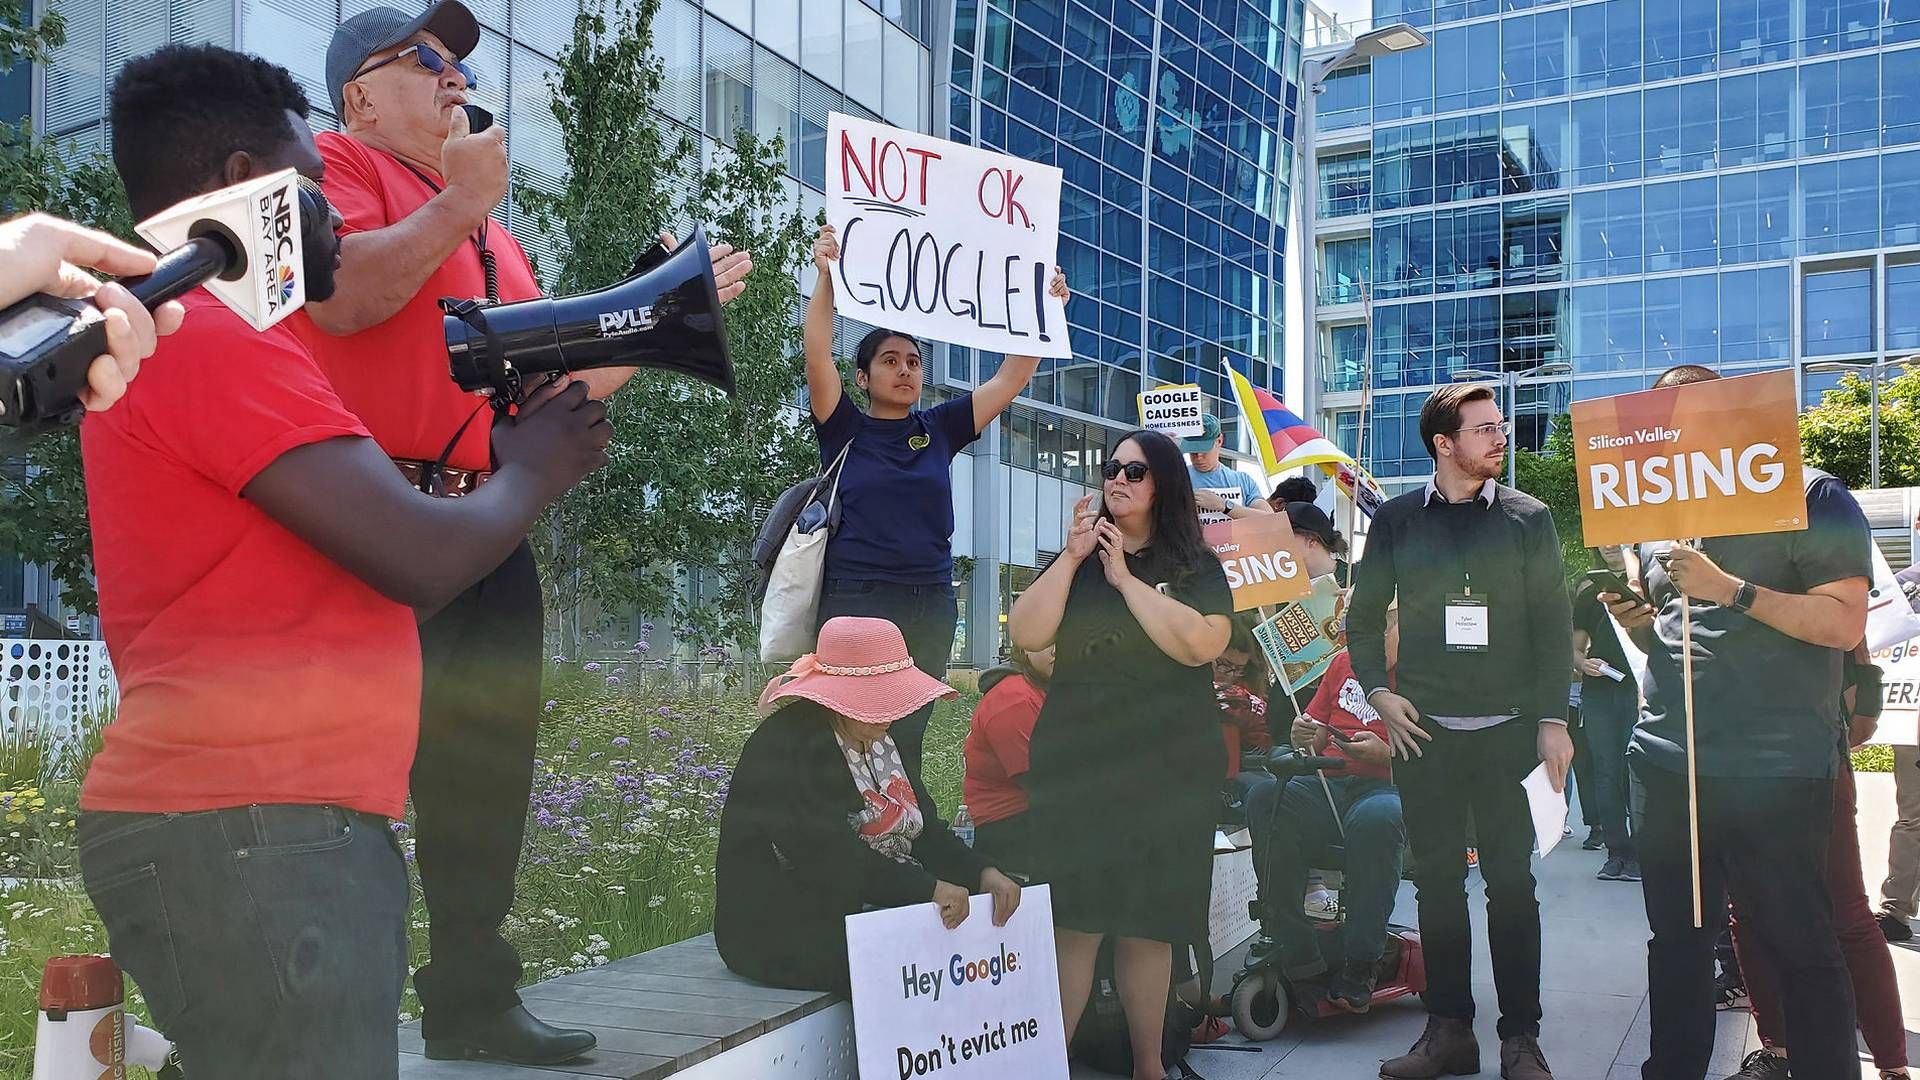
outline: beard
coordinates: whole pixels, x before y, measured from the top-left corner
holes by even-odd
[[[1506,466],[1504,450],[1501,455],[1480,458],[1466,459],[1461,462],[1463,472],[1480,483],[1490,479],[1498,480],[1504,476]]]

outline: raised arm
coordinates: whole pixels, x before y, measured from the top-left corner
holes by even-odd
[[[834,302],[832,268],[839,255],[837,240],[832,225],[822,225],[814,247],[814,260],[817,270],[817,282],[807,307],[803,330],[805,366],[811,411],[815,420],[823,424],[832,416],[843,393],[841,375],[833,352],[833,324]]]
[[[994,375],[975,390],[972,396],[975,432],[983,431],[1002,412],[1006,409],[1028,384],[1037,370],[1038,358],[1024,355],[1008,355]],[[1048,289],[1051,294],[1060,298],[1063,304],[1070,299],[1070,291],[1063,271],[1057,265]]]
[[[1041,651],[1054,644],[1073,579],[1080,566],[1095,548],[1093,496],[1088,494],[1075,503],[1074,522],[1066,547],[1045,570],[1016,600],[1008,616],[1008,634],[1014,647],[1031,652]]]
[[[506,193],[508,182],[505,128],[497,125],[477,134],[469,134],[465,109],[453,109],[450,130],[440,152],[445,188],[412,214],[385,227],[353,232],[343,237],[335,293],[327,302],[307,304],[306,311],[321,331],[338,336],[354,334],[384,322],[399,312],[463,243],[467,243]],[[372,195],[335,154],[328,153],[328,197],[338,205],[350,226],[355,224],[357,202]]]

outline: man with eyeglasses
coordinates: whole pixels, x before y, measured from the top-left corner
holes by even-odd
[[[1413,1080],[1478,1072],[1481,1057],[1473,1028],[1472,952],[1466,888],[1468,828],[1472,822],[1487,896],[1488,931],[1500,1011],[1501,1075],[1508,1080],[1548,1080],[1552,1075],[1539,1046],[1541,925],[1530,861],[1535,831],[1522,779],[1544,761],[1553,788],[1562,791],[1574,751],[1567,729],[1567,678],[1573,662],[1572,628],[1560,548],[1550,513],[1542,503],[1501,483],[1509,431],[1490,387],[1462,382],[1435,390],[1422,409],[1419,432],[1436,468],[1428,485],[1388,501],[1373,518],[1347,619],[1352,668],[1401,760],[1393,767],[1413,859],[1428,977],[1426,1030],[1408,1054],[1381,1064],[1385,1080]],[[1387,610],[1398,596],[1400,648],[1393,683],[1388,683]]]
[[[326,59],[329,101],[344,129],[315,139],[326,165],[325,192],[345,220],[335,296],[308,307],[291,322],[345,402],[412,484],[436,497],[466,496],[490,478],[493,459],[483,399],[461,391],[448,375],[440,298],[482,298],[508,304],[541,294],[520,242],[491,214],[508,192],[506,131],[497,124],[473,132],[466,109],[478,73],[464,62],[482,39],[478,21],[459,0],[441,0],[415,16],[380,6],[346,19],[335,31]],[[541,596],[534,557],[524,541],[503,564],[452,603],[424,618],[419,627],[424,670],[419,748],[410,779],[416,819],[416,857],[429,919],[430,960],[414,973],[427,1058],[490,1058],[535,1065],[570,1061],[596,1045],[592,1032],[556,1030],[529,1014],[515,991],[522,962],[499,928],[512,903],[536,748],[543,655]],[[714,251],[722,300],[737,296],[748,261]],[[622,385],[633,369],[605,369],[576,376],[597,399]]]

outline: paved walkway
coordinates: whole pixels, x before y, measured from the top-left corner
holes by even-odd
[[[1637,1080],[1647,1041],[1645,943],[1648,937],[1638,885],[1595,880],[1602,856],[1565,843],[1537,866],[1544,927],[1543,995],[1546,1019],[1541,1043],[1560,1080]],[[1260,1054],[1195,1051],[1189,1061],[1209,1080],[1375,1080],[1379,1060],[1405,1052],[1424,1026],[1425,1014],[1416,1001],[1400,1001],[1375,1010],[1367,1016],[1293,1021],[1279,1039],[1260,1045]],[[1884,875],[1888,832],[1894,813],[1892,779],[1886,774],[1861,775],[1859,825],[1868,887],[1875,890]],[[1476,1026],[1483,1050],[1483,1076],[1498,1076],[1493,982],[1484,944],[1484,905],[1475,889],[1476,987],[1481,1013]],[[1735,1071],[1742,1056],[1759,1045],[1749,1019],[1744,1012],[1723,1013],[1711,1080]],[[1894,955],[1905,1006],[1910,1050],[1920,1062],[1920,948],[1895,946]],[[1403,883],[1396,910],[1397,922],[1414,923],[1413,886]],[[1239,966],[1228,957],[1219,972],[1223,982]],[[1095,1080],[1103,1074],[1075,1069],[1074,1080]],[[1862,1078],[1877,1078],[1863,1051]]]

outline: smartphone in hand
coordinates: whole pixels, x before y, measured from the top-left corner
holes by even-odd
[[[1632,588],[1624,576],[1610,569],[1598,568],[1586,571],[1585,575],[1588,581],[1595,585],[1599,592],[1610,593],[1624,598],[1630,598],[1642,604],[1653,606],[1646,598]]]

